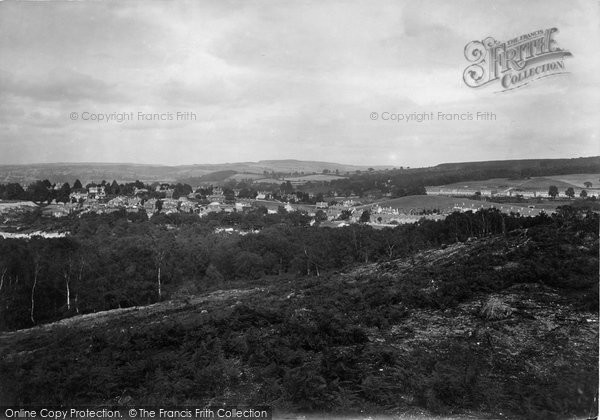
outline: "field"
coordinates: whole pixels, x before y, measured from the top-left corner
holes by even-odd
[[[323,174],[314,174],[310,175],[296,177],[288,177],[284,179],[287,181],[303,181],[307,182],[311,181],[322,182],[329,182],[333,180],[343,179],[345,177],[335,175]]]
[[[254,183],[273,184],[281,184],[283,181],[277,179],[269,178],[260,178],[258,179],[254,179],[253,181]]]
[[[487,180],[471,181],[466,181],[443,185],[441,187],[448,188],[493,189],[504,190],[510,188],[535,189],[547,190],[550,185],[555,185],[561,190],[571,187],[583,187],[583,180],[580,185],[569,182],[571,180],[578,181],[582,179],[588,180],[588,175],[563,175],[552,177],[536,177],[528,179],[519,179],[497,178]],[[598,179],[597,174],[591,179]]]
[[[263,175],[256,175],[252,178],[254,183],[274,184],[280,184],[287,181],[297,183],[320,182],[328,182],[340,179],[344,179],[344,177],[340,176],[325,174],[313,174],[309,175],[296,177],[287,177],[282,180],[281,179],[267,178],[263,177]],[[229,178],[231,179],[235,178],[237,180],[245,178],[243,177],[238,177],[243,174],[238,174],[236,176]]]
[[[549,176],[545,178],[566,182],[581,188],[585,188],[584,183],[587,182],[591,182],[593,188],[598,188],[600,185],[600,173],[589,173],[585,174],[575,174],[561,175]]]
[[[32,209],[37,207],[37,205],[30,201],[4,201],[0,200],[0,213],[1,213],[13,210],[26,209]]]
[[[263,174],[253,173],[237,173],[227,178],[227,180],[231,180],[240,181],[251,179],[252,180],[256,180],[264,177],[264,175]]]
[[[570,183],[546,177],[535,177],[537,178],[532,178],[520,184],[518,188],[529,190],[539,190],[548,191],[549,187],[553,185],[557,187],[560,191],[564,191],[566,189],[570,187],[575,189],[576,186]]]

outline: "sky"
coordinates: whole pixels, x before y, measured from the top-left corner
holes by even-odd
[[[0,2],[0,164],[63,162],[124,162],[174,165],[288,159],[327,161],[349,164],[422,167],[447,162],[537,158],[565,158],[600,155],[600,55],[596,53],[600,39],[600,2],[592,0],[568,1],[444,1],[268,0],[128,1]],[[468,42],[491,37],[501,42],[552,26],[560,30],[554,37],[558,46],[573,53],[564,62],[567,73],[537,80],[518,89],[501,92],[497,83],[474,89],[463,83],[463,70],[470,64],[463,53]],[[396,114],[426,114],[436,117],[422,122],[392,120]],[[473,115],[474,120],[439,119],[439,113]],[[477,112],[494,113],[495,120],[476,120]]]

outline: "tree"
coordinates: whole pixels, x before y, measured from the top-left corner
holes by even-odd
[[[84,254],[78,255],[77,251],[78,245],[74,240],[67,238],[61,238],[54,243],[54,247],[57,253],[56,258],[61,268],[61,276],[64,281],[65,293],[65,300],[67,311],[71,310],[73,282],[75,280],[81,281],[83,266],[83,262]]]
[[[322,210],[318,210],[315,214],[315,220],[318,222],[327,220],[327,214]]]
[[[186,196],[192,193],[192,191],[193,191],[191,186],[187,184],[177,183],[173,188],[173,197],[174,199],[178,199],[183,196]]]
[[[35,310],[35,293],[38,282],[39,276],[41,269],[44,250],[42,249],[43,245],[43,240],[38,239],[38,240],[31,242],[31,254],[33,273],[33,281],[31,289],[30,300],[30,318],[31,322],[35,325],[36,323],[34,314]]]
[[[235,275],[240,278],[255,279],[259,278],[264,272],[263,265],[263,260],[261,256],[251,252],[246,251],[242,251],[237,254],[233,262],[235,269]]]
[[[339,215],[338,220],[348,220],[350,217],[351,216],[351,212],[348,210],[342,210],[341,214]]]
[[[113,180],[113,181],[110,186],[110,194],[113,195],[119,195],[120,193],[120,187],[116,180]]]
[[[294,191],[294,189],[290,181],[286,181],[286,182],[281,184],[280,189],[281,193],[284,194],[292,194]]]
[[[81,189],[83,188],[82,184],[79,179],[76,179],[75,183],[73,185],[73,190]]]
[[[5,190],[3,199],[4,198],[8,200],[20,199],[24,199],[26,195],[24,190],[19,183],[9,183],[11,184],[7,184]]]
[[[359,222],[362,223],[366,223],[370,221],[371,214],[370,213],[368,210],[364,210],[360,217]]]
[[[586,197],[587,199],[587,194],[586,190],[582,190],[580,193],[580,197],[585,199]]]
[[[587,188],[591,188],[593,184],[591,183],[593,182],[587,181],[585,183],[584,181],[584,186]]]
[[[163,281],[162,274],[166,260],[170,253],[174,247],[174,236],[167,232],[162,231],[159,227],[153,230],[154,231],[149,232],[150,241],[150,245],[152,253],[152,258],[156,269],[157,289],[158,300],[162,300]]]
[[[39,180],[29,185],[27,189],[27,193],[32,201],[41,203],[42,202],[49,200],[50,194],[46,182],[48,181],[39,181]]]
[[[64,183],[59,190],[56,198],[58,202],[62,202],[66,203],[69,202],[69,199],[71,191],[70,185],[68,183]]]
[[[573,198],[575,195],[575,193],[572,187],[570,187],[565,190],[565,195],[569,197],[569,198]]]
[[[548,194],[553,200],[558,194],[558,190],[557,186],[553,185],[552,185],[549,187]]]

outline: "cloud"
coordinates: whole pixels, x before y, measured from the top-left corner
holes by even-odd
[[[510,0],[412,1],[315,1],[264,3],[258,0],[238,1],[221,0],[170,2],[122,2],[0,2],[0,161],[7,163],[51,160],[148,162],[169,164],[286,158],[321,159],[324,155],[340,162],[418,166],[446,161],[544,156],[563,157],[596,154],[599,75],[596,70],[600,57],[590,51],[590,40],[600,36],[598,5],[591,2],[532,1],[525,3]],[[566,62],[570,75],[544,80],[508,94],[495,94],[492,89],[469,89],[462,81],[462,72],[467,64],[462,51],[468,41],[493,36],[502,41],[537,29],[558,26],[557,42],[575,55]],[[497,113],[499,121],[489,124],[474,122],[395,125],[369,119],[370,112],[476,112],[480,110]],[[92,123],[68,118],[71,112],[195,112],[197,121],[164,122]]]
[[[56,68],[42,74],[35,80],[18,77],[7,71],[0,71],[0,92],[5,95],[10,95],[45,102],[60,102],[67,101],[72,103],[87,100],[101,103],[116,100],[124,95],[116,91],[116,87],[101,80],[66,68]]]

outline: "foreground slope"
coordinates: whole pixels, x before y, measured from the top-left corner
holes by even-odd
[[[598,359],[597,233],[539,227],[445,246],[384,263],[360,266],[343,273],[290,281],[273,278],[253,285],[139,308],[120,309],[68,319],[57,323],[0,335],[0,401],[17,404],[50,403],[111,405],[222,402],[270,404],[283,412],[370,413],[398,414],[423,410],[430,413],[476,413],[497,418],[564,418],[596,411]]]

